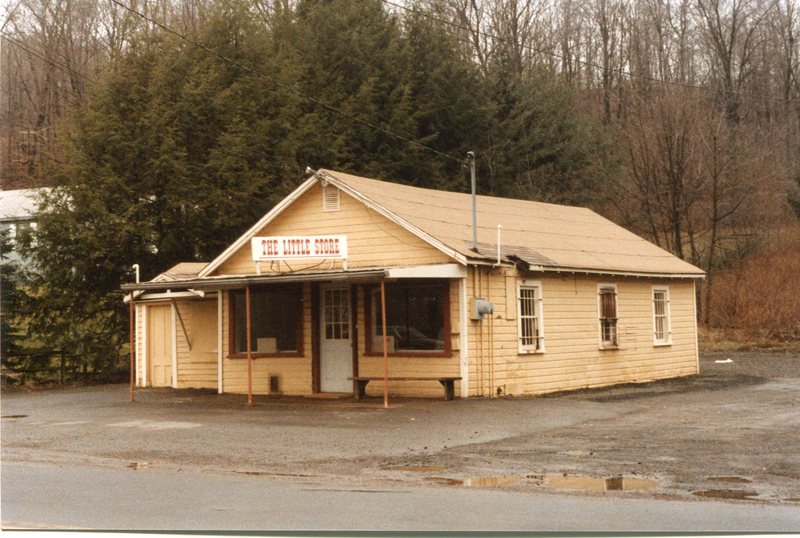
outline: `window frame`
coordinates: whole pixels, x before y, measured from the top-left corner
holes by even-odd
[[[653,347],[672,346],[672,336],[671,313],[669,285],[653,285],[651,289],[652,314],[653,328]],[[665,321],[663,338],[659,339],[657,336],[656,321],[656,300],[655,296],[657,292],[664,292],[664,312],[663,316]]]
[[[443,295],[442,302],[443,316],[444,350],[424,350],[420,351],[408,350],[388,352],[388,357],[426,357],[447,358],[452,357],[452,347],[450,295],[451,288],[449,279],[443,282],[436,280],[418,280],[414,279],[387,283],[386,286],[404,286],[408,287],[421,286],[432,286],[441,288]],[[364,291],[363,302],[364,300],[365,340],[364,356],[383,356],[383,349],[373,349],[372,343],[374,336],[372,322],[372,295],[375,290],[380,290],[380,284],[370,284],[363,286]],[[375,313],[380,316],[380,311]]]
[[[619,328],[619,321],[620,317],[619,306],[619,297],[618,288],[616,283],[597,283],[597,295],[596,302],[597,306],[598,332],[598,346],[600,350],[616,350],[620,349]],[[614,294],[615,316],[612,318],[604,318],[602,315],[602,308],[601,291],[605,289],[613,289]],[[603,321],[606,319],[614,319],[614,331],[615,341],[609,341],[604,340]]]
[[[251,286],[251,300],[253,291],[260,288],[269,289],[293,289],[297,292],[300,303],[300,311],[297,323],[297,350],[272,353],[259,352],[252,350],[251,355],[254,359],[259,358],[289,358],[304,357],[304,347],[303,330],[305,314],[305,288],[303,284],[271,284],[273,285]],[[236,352],[235,347],[235,305],[237,292],[242,292],[242,300],[245,301],[244,297],[245,289],[230,290],[227,294],[228,298],[228,359],[247,359],[247,353],[246,349],[240,352]]]
[[[517,334],[518,354],[541,354],[546,352],[543,314],[543,290],[541,281],[529,279],[518,279],[516,289],[517,327]],[[521,291],[524,289],[531,289],[535,290],[534,303],[534,308],[536,323],[536,329],[538,333],[537,343],[532,346],[522,344],[522,326],[523,328],[522,300]]]

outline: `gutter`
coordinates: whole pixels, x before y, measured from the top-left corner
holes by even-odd
[[[352,271],[336,273],[297,273],[274,276],[260,275],[225,277],[197,278],[179,281],[146,282],[121,284],[120,289],[125,292],[155,290],[153,291],[184,290],[215,290],[240,288],[252,284],[281,283],[291,282],[334,281],[374,281],[389,277],[389,272],[386,268],[375,270]]]

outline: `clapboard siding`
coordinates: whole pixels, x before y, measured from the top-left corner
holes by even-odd
[[[217,300],[176,300],[175,305],[180,318],[176,314],[177,388],[217,388]]]
[[[348,236],[348,268],[445,263],[450,261],[448,257],[419,238],[362,204],[345,193],[341,193],[340,211],[326,212],[322,210],[322,186],[315,185],[274,220],[256,234],[265,236],[296,235],[323,235],[343,234]],[[251,258],[251,248],[249,242],[222,264],[215,274],[256,274],[256,265]],[[310,262],[290,261],[291,268],[297,270],[318,265],[319,259]],[[271,269],[269,263],[261,263],[261,274],[268,274]],[[341,267],[340,262],[336,262],[334,267]],[[282,271],[287,268],[282,263]]]
[[[280,389],[283,394],[292,395],[308,395],[312,393],[311,327],[311,284],[303,284],[303,329],[302,333],[303,357],[261,357],[253,359],[252,388],[254,394],[269,394],[269,376],[280,376]],[[231,358],[229,354],[230,333],[229,328],[229,295],[226,291],[223,295],[223,334],[224,348],[223,371],[223,392],[246,394],[248,389],[247,360],[243,358]]]
[[[492,355],[484,345],[483,358],[477,357],[475,393],[488,394],[487,380],[492,379],[491,391],[518,392],[533,394],[630,382],[639,382],[697,373],[693,286],[691,281],[660,281],[644,279],[575,276],[563,277],[542,275],[534,278],[542,284],[545,353],[519,354],[517,350],[517,321],[504,319],[507,301],[496,301],[493,321],[494,347]],[[598,283],[617,284],[619,350],[599,350],[599,328],[597,304],[597,287]],[[652,288],[654,284],[668,285],[670,294],[672,346],[655,346],[653,342],[653,321]],[[492,284],[483,288],[484,294],[500,290],[500,286]]]
[[[389,376],[425,376],[454,377],[460,375],[460,342],[458,280],[451,280],[449,289],[452,353],[450,357],[421,357],[410,354],[403,356],[392,356],[388,358]],[[442,397],[444,389],[436,380],[431,381],[390,381],[389,386],[389,396]],[[359,374],[363,376],[384,376],[384,361],[382,356],[365,356],[365,336],[359,336]],[[365,319],[365,296],[363,287],[359,287],[358,296],[359,311],[357,319],[359,335],[370,335],[369,325]],[[383,382],[373,381],[367,385],[367,396],[379,396],[383,394]],[[456,383],[456,394],[460,390],[458,381]]]
[[[147,307],[143,304],[135,304],[135,349],[136,385],[140,387],[145,386],[145,376],[146,358],[144,353],[145,347],[144,328],[145,330],[144,309]]]

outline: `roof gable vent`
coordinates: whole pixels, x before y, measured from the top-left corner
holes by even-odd
[[[329,184],[324,186],[323,187],[323,211],[329,212],[334,211],[340,211],[340,190],[334,186]]]

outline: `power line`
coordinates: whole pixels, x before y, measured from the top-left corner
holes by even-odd
[[[169,33],[174,35],[188,43],[213,55],[228,63],[246,71],[270,83],[329,111],[398,140],[456,162],[463,163],[463,159],[457,158],[447,153],[435,149],[417,141],[342,110],[319,99],[305,93],[288,84],[283,83],[257,70],[228,57],[222,53],[194,40],[171,28],[126,5],[118,0],[110,0],[115,4],[121,7]]]
[[[379,0],[383,3],[427,18],[464,31],[477,34],[503,43],[509,43],[508,39],[477,29],[473,29],[448,20],[437,17],[427,12],[414,9],[390,0]],[[715,90],[704,85],[664,80],[651,75],[636,73],[621,68],[618,73],[632,79],[636,78],[664,85],[668,85],[709,92]],[[530,45],[522,44],[522,47],[536,53],[549,56],[564,61],[573,61],[591,68],[602,70],[606,68],[602,65],[577,58],[569,58],[559,53],[537,48]],[[718,91],[734,96],[738,95],[764,99],[781,102],[800,102],[799,98],[782,98],[758,95],[747,92],[738,92],[724,89]],[[470,45],[475,45],[469,41],[459,40]]]

